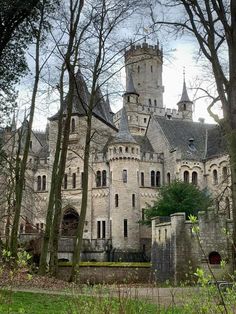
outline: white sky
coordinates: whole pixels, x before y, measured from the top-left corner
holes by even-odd
[[[183,40],[179,40],[172,43],[171,46],[172,52],[170,53],[164,51],[163,77],[164,93],[164,106],[167,108],[177,108],[176,104],[179,100],[181,96],[183,83],[183,70],[185,67],[185,72],[186,82],[190,99],[193,100],[195,91],[191,89],[197,77],[203,77],[202,66],[198,66],[194,57],[195,48],[192,42]],[[57,104],[50,105],[50,110],[44,96],[37,106],[34,122],[34,129],[43,130],[46,126],[47,118],[56,112],[58,108]],[[200,117],[204,118],[206,123],[214,123],[213,119],[208,114],[206,101],[202,100],[197,100],[194,104],[194,113],[193,118],[196,122]],[[26,99],[31,95],[26,93],[24,87],[21,90],[20,105],[21,109],[19,115],[22,121],[24,109],[28,107]],[[117,101],[113,102],[111,101],[112,108],[115,112],[121,108],[123,101],[121,96]],[[124,75],[124,70],[119,76],[121,78],[123,87],[125,82]],[[30,84],[30,78],[25,78],[25,85]]]

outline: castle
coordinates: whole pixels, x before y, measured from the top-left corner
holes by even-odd
[[[166,109],[163,105],[163,91],[162,76],[163,54],[160,48],[143,43],[142,45],[133,45],[125,53],[126,89],[123,95],[123,108],[114,114],[111,109],[109,99],[105,99],[100,92],[93,113],[92,127],[94,134],[91,145],[87,215],[84,230],[82,259],[90,260],[131,261],[149,260],[151,249],[151,229],[139,223],[144,218],[146,203],[150,204],[157,198],[159,187],[176,179],[183,180],[207,189],[215,197],[218,210],[226,212],[229,218],[231,217],[229,179],[229,159],[226,151],[223,137],[218,126],[204,123],[204,121],[193,122],[193,103],[189,98],[184,80],[181,99],[177,103],[177,109]],[[66,168],[62,189],[63,201],[63,215],[61,225],[61,236],[59,246],[59,259],[71,260],[73,248],[73,236],[79,220],[83,182],[83,151],[85,138],[86,116],[81,100],[85,101],[89,98],[87,86],[79,70],[76,78],[80,91],[80,100],[76,96],[74,100]],[[49,118],[49,123],[46,132],[32,132],[28,162],[22,218],[20,229],[20,239],[26,239],[28,235],[37,236],[44,228],[48,196],[57,131],[58,113]],[[12,133],[17,130],[13,127],[1,131],[5,149],[9,154],[12,149],[13,138]],[[4,225],[0,236],[4,237]],[[64,110],[66,114],[66,101]],[[1,207],[4,212],[6,207]]]

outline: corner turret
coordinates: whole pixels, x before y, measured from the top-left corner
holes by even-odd
[[[192,121],[193,109],[193,103],[190,99],[188,95],[186,85],[185,78],[185,74],[184,72],[183,87],[181,98],[179,102],[177,103],[178,109],[178,111],[182,113],[183,120],[185,120]]]

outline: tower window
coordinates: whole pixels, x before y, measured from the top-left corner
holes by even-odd
[[[102,173],[102,186],[106,186],[108,184],[106,183],[107,179],[106,170],[103,170]]]
[[[144,123],[147,123],[147,118],[144,118]]]
[[[42,177],[42,191],[45,191],[46,189],[46,177],[44,174]]]
[[[100,187],[101,185],[101,171],[97,171],[96,176],[96,187]]]
[[[119,205],[119,198],[118,194],[115,194],[115,207],[118,207]]]
[[[128,147],[126,145],[125,150],[125,152],[128,153]]]
[[[183,106],[183,110],[186,110],[186,104],[184,102]]]
[[[41,176],[38,176],[37,179],[37,191],[40,191],[41,189]]]
[[[158,188],[161,184],[161,178],[160,171],[157,171],[156,174],[156,185]]]
[[[138,73],[140,73],[140,66],[138,64],[137,70],[138,68]]]
[[[155,171],[151,171],[151,186],[154,187],[155,185]]]
[[[149,101],[149,105],[153,104],[152,103],[150,98]]]
[[[135,207],[135,194],[132,194],[132,207]]]
[[[124,219],[124,237],[128,237],[128,220],[126,219]]]
[[[127,96],[127,102],[130,102],[130,96]]]
[[[184,171],[183,178],[184,176],[184,181],[185,183],[189,183],[189,172],[188,171]]]
[[[71,131],[72,133],[75,132],[75,120],[73,117],[71,120]]]
[[[153,72],[153,66],[151,64],[151,72]]]
[[[157,106],[157,102],[155,98],[154,103],[154,105]]]
[[[73,173],[72,176],[72,188],[76,188],[76,173]]]
[[[106,221],[104,220],[100,221],[97,221],[97,236],[98,240],[100,238],[104,238],[102,239],[106,238]]]
[[[124,169],[122,175],[123,183],[127,183],[127,170]]]
[[[141,186],[144,186],[144,172],[141,172]]]

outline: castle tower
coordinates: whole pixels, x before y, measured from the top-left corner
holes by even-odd
[[[130,49],[125,53],[126,77],[126,85],[128,88],[129,80],[129,71],[132,75],[134,84],[136,91],[140,96],[138,101],[143,105],[149,107],[154,107],[163,108],[163,93],[164,89],[162,83],[162,70],[163,58],[162,51],[160,50],[158,45],[153,46],[146,43],[141,44],[143,45],[132,45]]]
[[[121,254],[127,250],[135,252],[140,252],[140,228],[138,222],[141,218],[139,208],[140,207],[138,173],[139,175],[140,145],[138,144],[130,133],[128,126],[128,122],[125,108],[123,108],[120,121],[119,131],[111,141],[108,148],[108,156],[112,180],[110,192],[111,216],[111,231],[112,245],[115,250]]]
[[[177,104],[179,113],[180,112],[182,112],[183,121],[184,120],[192,121],[193,109],[193,103],[189,98],[187,91],[185,79],[185,73],[184,75],[183,86],[182,95],[180,100]]]

